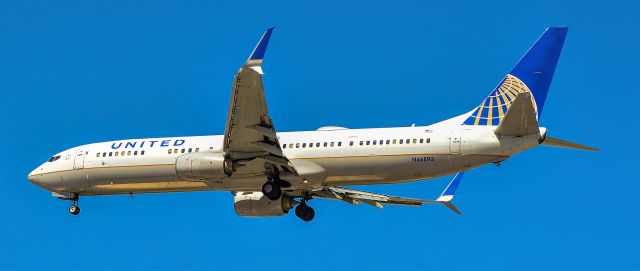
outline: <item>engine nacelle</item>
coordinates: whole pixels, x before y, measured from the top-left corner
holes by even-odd
[[[234,197],[234,209],[237,215],[242,216],[264,217],[269,216],[281,216],[287,214],[290,209],[297,203],[291,197],[284,195],[279,199],[274,201],[270,200],[260,192],[238,192]]]
[[[179,177],[184,180],[196,181],[205,180],[219,180],[227,177],[231,175],[233,171],[232,170],[231,162],[225,158],[224,154],[219,152],[197,152],[195,153],[188,153],[180,155],[177,159],[176,164],[176,172]]]

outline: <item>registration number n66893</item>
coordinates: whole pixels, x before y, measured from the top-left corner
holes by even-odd
[[[415,162],[431,162],[435,161],[435,158],[432,156],[414,156],[413,158],[412,156],[412,161]]]

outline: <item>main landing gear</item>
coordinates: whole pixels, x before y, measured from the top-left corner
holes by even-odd
[[[302,202],[302,203],[297,206],[296,205],[295,212],[296,216],[302,220],[306,222],[312,221],[315,216],[315,212],[313,208],[309,207],[306,203],[307,202]]]
[[[309,207],[306,202],[311,199],[311,198],[308,193],[304,193],[302,197],[301,202],[300,204],[296,206],[295,211],[296,216],[302,220],[306,222],[313,220],[315,216],[315,212],[313,208]]]
[[[264,183],[261,189],[262,193],[269,199],[273,201],[278,200],[282,197],[283,193],[282,191],[282,187],[288,187],[288,183],[279,179],[276,174],[275,178],[272,176],[268,178],[267,182]],[[301,200],[301,203],[296,206],[295,211],[296,216],[302,220],[306,222],[313,220],[315,216],[315,212],[313,208],[309,207],[306,202],[312,198],[308,193],[303,193]]]
[[[282,190],[280,185],[276,182],[272,180],[268,180],[262,187],[262,192],[265,196],[271,200],[278,200],[282,195]]]
[[[282,195],[282,187],[287,187],[288,183],[279,179],[277,174],[275,174],[268,177],[267,182],[263,184],[261,190],[264,195],[271,200],[279,200]]]
[[[78,205],[78,202],[79,198],[77,195],[74,199],[73,197],[73,204],[68,208],[69,213],[75,216],[79,214],[80,213],[80,209]]]

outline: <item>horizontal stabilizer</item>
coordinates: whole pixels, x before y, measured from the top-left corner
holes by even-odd
[[[527,92],[523,92],[518,94],[511,105],[508,108],[507,112],[495,131],[496,134],[506,136],[522,136],[532,134],[539,134],[539,130],[536,112],[532,100],[531,94]]]
[[[547,136],[546,136],[542,144],[542,145],[547,146],[566,148],[582,150],[593,151],[599,151],[599,149],[567,141]]]

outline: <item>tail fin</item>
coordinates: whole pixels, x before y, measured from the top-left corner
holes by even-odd
[[[501,122],[510,106],[514,101],[518,93],[528,92],[532,94],[532,101],[537,120],[540,117],[556,67],[568,29],[567,27],[551,27],[546,29],[542,35],[500,83],[482,103],[472,113],[464,122],[465,125],[497,125]]]

